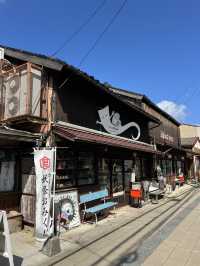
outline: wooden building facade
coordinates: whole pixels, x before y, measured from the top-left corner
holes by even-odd
[[[11,213],[18,218],[21,215],[24,221],[31,224],[35,223],[35,173],[33,155],[33,148],[39,145],[45,144],[48,139],[51,126],[51,118],[52,78],[49,74],[48,63],[48,59],[43,63],[44,57],[36,57],[32,54],[11,48],[3,47],[0,51],[0,117],[2,129],[0,132],[0,154],[2,154],[0,161],[1,172],[0,183],[0,209],[6,209],[11,217]],[[44,70],[44,64],[46,64],[46,68]],[[55,68],[58,66],[55,63]]]
[[[57,186],[61,189],[66,186],[76,186],[80,193],[106,187],[110,193],[111,196],[122,191],[129,191],[131,173],[135,170],[136,180],[149,179],[153,170],[152,157],[156,152],[154,148],[150,143],[149,129],[149,123],[159,124],[159,121],[136,106],[131,106],[108,90],[104,85],[81,73],[70,73],[70,80],[61,89],[57,83],[55,102],[56,110],[55,118],[56,122],[53,129],[55,135],[58,148],[58,166],[60,173],[60,181]],[[120,129],[121,133],[117,135],[112,133],[113,128],[116,130]],[[59,146],[66,147],[65,156],[62,148],[59,152]],[[64,166],[71,162],[69,169]],[[70,177],[68,181],[67,177]]]
[[[160,122],[159,125],[149,124],[149,134],[151,139],[151,143],[155,146],[158,151],[160,151],[160,155],[155,156],[154,159],[155,168],[160,169],[163,175],[170,178],[178,176],[182,172],[187,175],[187,170],[185,164],[184,165],[186,155],[184,150],[181,149],[180,132],[180,123],[167,113],[161,109],[148,98],[144,95],[120,89],[112,88],[111,86],[110,90],[126,101],[135,105],[139,106],[146,112],[157,118]],[[154,176],[156,179],[156,171]]]
[[[19,133],[20,138],[16,139],[16,146],[12,146],[13,155],[18,149],[20,153],[16,155],[17,161],[17,174],[13,174],[17,185],[6,191],[0,191],[1,202],[5,203],[1,208],[17,210],[22,213],[24,221],[33,224],[35,217],[35,172],[32,152],[34,146],[57,146],[56,190],[65,191],[76,188],[81,193],[107,187],[111,196],[122,191],[129,191],[131,178],[135,180],[151,179],[154,171],[153,157],[159,153],[151,142],[151,138],[149,129],[150,125],[156,126],[160,123],[158,119],[140,107],[126,101],[111,91],[103,84],[79,70],[59,60],[7,47],[1,47],[4,56],[0,58],[0,83],[1,91],[0,114],[1,124]],[[5,199],[16,192],[17,200],[9,205]],[[0,152],[5,148],[0,144]],[[29,146],[26,143],[29,135]],[[0,158],[1,163],[4,160]]]

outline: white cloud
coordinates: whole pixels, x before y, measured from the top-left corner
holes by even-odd
[[[184,119],[187,115],[187,107],[183,104],[178,104],[172,101],[164,100],[162,101],[157,104],[161,109],[165,111],[169,114],[176,119],[180,121],[184,120]]]

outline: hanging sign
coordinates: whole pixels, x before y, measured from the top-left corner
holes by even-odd
[[[72,228],[80,225],[79,205],[78,200],[78,194],[76,190],[72,190],[74,191],[60,192],[62,193],[56,193],[55,198],[55,205],[56,213],[57,225],[58,231],[61,227],[65,229],[70,229]]]
[[[34,158],[36,177],[36,219],[35,228],[36,238],[39,240],[44,240],[51,235],[53,228],[53,213],[49,213],[53,208],[52,191],[52,186],[55,173],[55,149],[44,148],[39,150],[34,149]]]
[[[119,135],[125,131],[132,127],[136,128],[137,132],[137,136],[135,137],[131,136],[132,139],[134,140],[138,140],[140,137],[141,131],[140,133],[140,128],[138,124],[134,122],[130,122],[124,125],[121,124],[120,115],[119,113],[113,111],[110,116],[109,107],[110,106],[107,106],[102,109],[98,110],[100,121],[97,121],[97,124],[101,124],[107,132],[108,132],[114,135]]]
[[[14,266],[13,257],[11,250],[10,236],[9,231],[7,217],[6,212],[0,210],[0,254],[4,255],[3,256],[3,257],[7,257],[9,261],[10,266]]]

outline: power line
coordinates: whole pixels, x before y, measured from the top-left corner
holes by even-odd
[[[97,7],[83,23],[83,24],[78,27],[71,35],[70,37],[65,40],[55,52],[51,55],[52,57],[56,55],[70,42],[84,29],[95,16],[102,8],[105,4],[107,0],[103,0],[99,6],[97,6]]]
[[[82,58],[79,63],[78,66],[79,68],[88,57],[95,48],[104,35],[112,25],[119,15],[125,6],[128,0],[124,0],[122,4],[119,8],[115,13],[109,22],[104,29],[99,35],[95,41],[86,53]],[[66,82],[70,79],[72,75],[70,76],[59,86],[60,88],[63,87]]]
[[[128,0],[124,0],[122,4],[115,14],[114,15],[110,21],[104,29],[100,34],[99,36],[93,44],[85,55],[84,55],[79,64],[78,66],[79,68],[82,64],[93,50],[94,50],[99,41],[101,40],[103,36],[106,32],[111,26],[119,15],[126,4]]]

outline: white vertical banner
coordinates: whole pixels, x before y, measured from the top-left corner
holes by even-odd
[[[53,230],[54,202],[53,198],[55,193],[55,179],[56,157],[56,148],[41,148],[39,149],[34,149],[34,158],[36,177],[36,215],[35,230],[36,238],[39,240],[44,240],[52,234]]]

